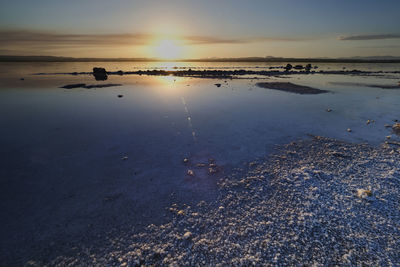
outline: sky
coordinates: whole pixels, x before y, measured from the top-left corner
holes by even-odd
[[[339,57],[370,56],[400,56],[400,0],[394,0],[229,0],[102,0],[0,0],[0,55],[39,55],[83,57],[176,58],[243,57]]]

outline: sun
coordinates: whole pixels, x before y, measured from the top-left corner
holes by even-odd
[[[155,56],[156,56],[160,59],[168,60],[177,59],[181,56],[182,50],[181,46],[179,45],[177,40],[171,39],[164,39],[159,41],[156,45],[154,49]]]

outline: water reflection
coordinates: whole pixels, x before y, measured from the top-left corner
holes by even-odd
[[[184,97],[181,97],[181,100],[184,107],[185,112],[187,117],[188,125],[190,129],[192,134],[193,140],[195,143],[197,142],[196,133],[195,133],[191,118],[189,110],[186,102]]]
[[[17,234],[31,240],[34,246],[35,236],[58,236],[59,231],[76,231],[77,235],[85,233],[88,225],[107,225],[105,232],[117,225],[156,223],[163,220],[166,207],[174,203],[191,204],[203,199],[211,199],[216,196],[218,176],[209,173],[207,168],[196,169],[196,163],[218,163],[218,175],[249,160],[268,155],[277,144],[284,144],[314,134],[354,142],[382,143],[393,131],[384,124],[393,124],[400,114],[400,91],[350,85],[353,83],[393,83],[393,79],[382,77],[363,77],[335,75],[309,75],[281,78],[271,76],[270,81],[284,81],[327,90],[333,93],[320,95],[298,95],[255,87],[258,80],[231,80],[227,83],[213,79],[196,79],[167,76],[159,77],[137,76],[110,76],[107,82],[124,84],[119,87],[65,90],[58,87],[71,83],[103,83],[94,81],[93,76],[32,76],[33,72],[54,72],[91,71],[93,65],[89,63],[52,64],[42,66],[15,64],[0,65],[0,124],[2,128],[0,143],[2,168],[0,168],[2,204],[6,211],[4,232],[9,240],[14,240]],[[155,63],[138,64],[126,63],[108,63],[103,66],[111,70],[153,67]],[[184,165],[183,158],[190,158],[196,177],[186,175],[189,165]],[[181,63],[182,65],[200,68],[208,63]],[[232,63],[222,67],[235,67]],[[345,87],[337,82],[347,82]],[[214,83],[224,83],[220,88]],[[26,245],[21,238],[20,246]],[[367,124],[368,119],[376,122]]]

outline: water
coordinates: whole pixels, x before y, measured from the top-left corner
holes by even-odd
[[[163,223],[170,214],[164,209],[173,203],[193,205],[201,200],[211,201],[217,197],[217,181],[230,173],[233,168],[242,166],[252,160],[269,155],[277,145],[308,137],[308,134],[325,136],[351,142],[366,142],[376,146],[385,141],[387,135],[397,138],[385,124],[393,124],[400,114],[400,91],[367,87],[359,84],[379,84],[396,85],[400,80],[400,74],[389,74],[381,76],[315,75],[301,75],[267,79],[266,81],[284,81],[329,90],[328,94],[312,95],[299,95],[256,87],[258,80],[244,79],[230,80],[140,76],[110,76],[106,82],[96,82],[92,76],[45,75],[36,76],[31,73],[89,71],[95,66],[102,66],[110,70],[194,68],[205,69],[259,69],[282,65],[277,63],[117,63],[9,63],[0,65],[0,114],[1,136],[0,173],[1,193],[1,254],[15,257],[14,252],[33,256],[39,248],[47,248],[51,242],[55,247],[64,242],[81,242],[81,237],[90,238],[116,228],[142,227],[150,223]],[[398,71],[400,64],[326,64],[316,64],[325,70],[341,70],[344,66],[348,69]],[[66,90],[59,87],[71,83],[120,83],[120,87]],[[194,166],[198,163],[206,163],[214,158],[218,172],[209,175],[207,168]],[[186,175],[189,169],[194,170],[195,177]],[[189,158],[189,164],[182,163],[184,158]],[[368,126],[366,120],[375,120]],[[217,88],[214,83],[223,83]]]

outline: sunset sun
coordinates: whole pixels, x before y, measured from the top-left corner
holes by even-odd
[[[156,43],[154,50],[155,56],[161,59],[167,60],[176,59],[180,57],[182,53],[182,47],[179,45],[177,40],[171,39],[163,39]]]

